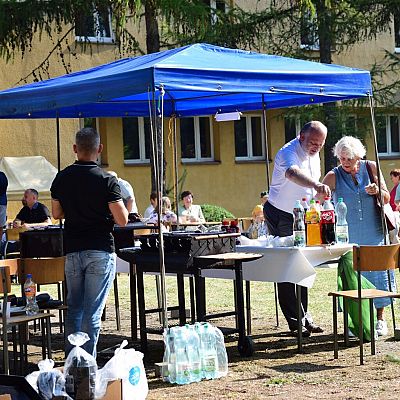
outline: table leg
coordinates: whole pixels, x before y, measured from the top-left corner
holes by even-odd
[[[251,335],[251,291],[250,293],[251,288],[250,281],[245,281],[246,291],[246,302],[247,322],[247,335]]]
[[[299,285],[295,285],[296,289],[296,293],[297,311],[297,323],[298,321],[297,328],[297,336],[298,348],[298,352],[301,353],[303,349],[302,348],[302,314],[301,293],[301,286]]]
[[[130,291],[131,325],[131,337],[132,341],[137,341],[138,337],[137,336],[137,309],[136,290],[137,284],[136,269],[136,265],[130,261],[129,265],[130,271],[129,277],[130,275]]]
[[[205,307],[205,278],[201,277],[200,275],[201,271],[200,270],[196,273],[195,280],[195,299],[196,305],[197,321],[204,321],[206,312]]]
[[[191,314],[191,323],[194,324],[196,320],[196,316],[195,299],[194,279],[193,277],[194,276],[190,276],[189,279],[190,296]]]
[[[253,353],[253,347],[251,338],[248,336],[246,336],[245,311],[243,285],[242,262],[235,259],[235,274],[236,294],[237,316],[239,338],[238,343],[238,347],[239,353],[243,356],[251,356]]]
[[[145,302],[144,283],[143,272],[137,269],[137,280],[138,300],[139,322],[140,337],[141,349],[142,353],[146,354],[147,350],[147,338],[146,325]]]
[[[179,317],[179,321],[181,326],[182,326],[186,324],[186,310],[185,303],[184,282],[184,276],[181,274],[177,274],[177,285],[178,297]]]

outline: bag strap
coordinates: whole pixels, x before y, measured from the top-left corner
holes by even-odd
[[[376,183],[375,179],[374,178],[370,162],[369,160],[366,160],[366,167],[370,181],[370,183]]]

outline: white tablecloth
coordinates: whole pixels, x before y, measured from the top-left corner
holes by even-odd
[[[246,245],[246,246],[241,245],[236,247],[236,251],[240,252],[259,253],[265,255],[257,260],[243,263],[243,279],[250,281],[281,282],[289,282],[312,288],[316,275],[314,267],[339,257],[353,248],[352,244],[345,245],[337,245],[322,247],[306,247],[302,248],[294,247],[282,247],[270,248]],[[202,276],[210,278],[234,279],[234,272],[231,270],[223,270],[211,269],[202,271]]]

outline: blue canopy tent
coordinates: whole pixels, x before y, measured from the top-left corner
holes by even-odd
[[[66,118],[149,115],[148,101],[154,91],[155,101],[161,96],[160,88],[164,89],[164,115],[189,116],[215,114],[218,110],[222,112],[259,110],[263,108],[280,108],[365,97],[372,94],[370,75],[368,71],[246,51],[230,49],[204,44],[195,44],[184,47],[133,58],[129,58],[48,80],[6,90],[0,92],[0,118]]]
[[[268,141],[266,129],[266,109],[281,108],[367,97],[372,101],[372,89],[369,71],[335,65],[327,65],[319,63],[214,46],[206,44],[195,44],[184,47],[138,57],[129,58],[48,80],[6,90],[0,92],[0,118],[5,119],[57,118],[57,140],[59,149],[59,118],[151,116],[162,142],[162,120],[164,116],[185,117],[239,111],[263,110],[264,130],[266,137],[266,151],[267,185],[269,181],[268,158]],[[160,268],[162,280],[163,318],[166,327],[166,303],[164,283],[165,271],[163,260],[162,237],[160,233]],[[159,194],[161,191],[162,164],[155,156]]]

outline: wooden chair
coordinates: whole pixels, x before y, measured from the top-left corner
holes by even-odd
[[[363,365],[363,333],[362,310],[362,300],[369,300],[371,340],[371,354],[375,356],[374,313],[373,299],[389,297],[391,301],[394,331],[396,327],[393,305],[393,298],[400,298],[400,294],[393,292],[390,283],[390,271],[399,267],[399,254],[400,244],[392,244],[394,245],[370,246],[359,246],[357,245],[353,247],[353,267],[357,274],[357,289],[332,292],[328,294],[333,300],[333,317],[334,339],[334,358],[338,359],[337,308],[337,298],[343,297],[344,330],[345,342],[348,343],[348,328],[347,301],[356,301],[358,305],[359,338],[360,350],[360,365]],[[389,280],[389,291],[385,291],[376,289],[362,289],[361,284],[361,271],[387,271]]]
[[[63,330],[64,313],[67,308],[66,303],[65,271],[65,257],[54,257],[52,258],[24,258],[18,259],[18,275],[21,286],[25,281],[27,274],[31,274],[34,281],[38,286],[52,284],[57,284],[58,292],[58,300],[62,300],[63,304],[54,308],[43,309],[49,312],[55,310],[59,310],[60,331],[62,334]]]
[[[39,313],[31,316],[25,315],[12,316],[7,319],[8,296],[11,291],[10,266],[6,265],[0,266],[0,291],[3,295],[2,304],[2,313],[1,322],[3,349],[2,347],[3,357],[3,369],[5,374],[9,374],[10,370],[8,349],[9,345],[8,336],[8,329],[11,328],[13,333],[14,367],[16,371],[17,347],[17,343],[19,341],[21,358],[20,363],[20,370],[22,374],[24,371],[24,366],[27,362],[27,334],[28,324],[33,321],[40,321],[42,328],[42,358],[51,358],[51,333],[50,318],[52,314]],[[18,328],[18,335],[15,333]]]

